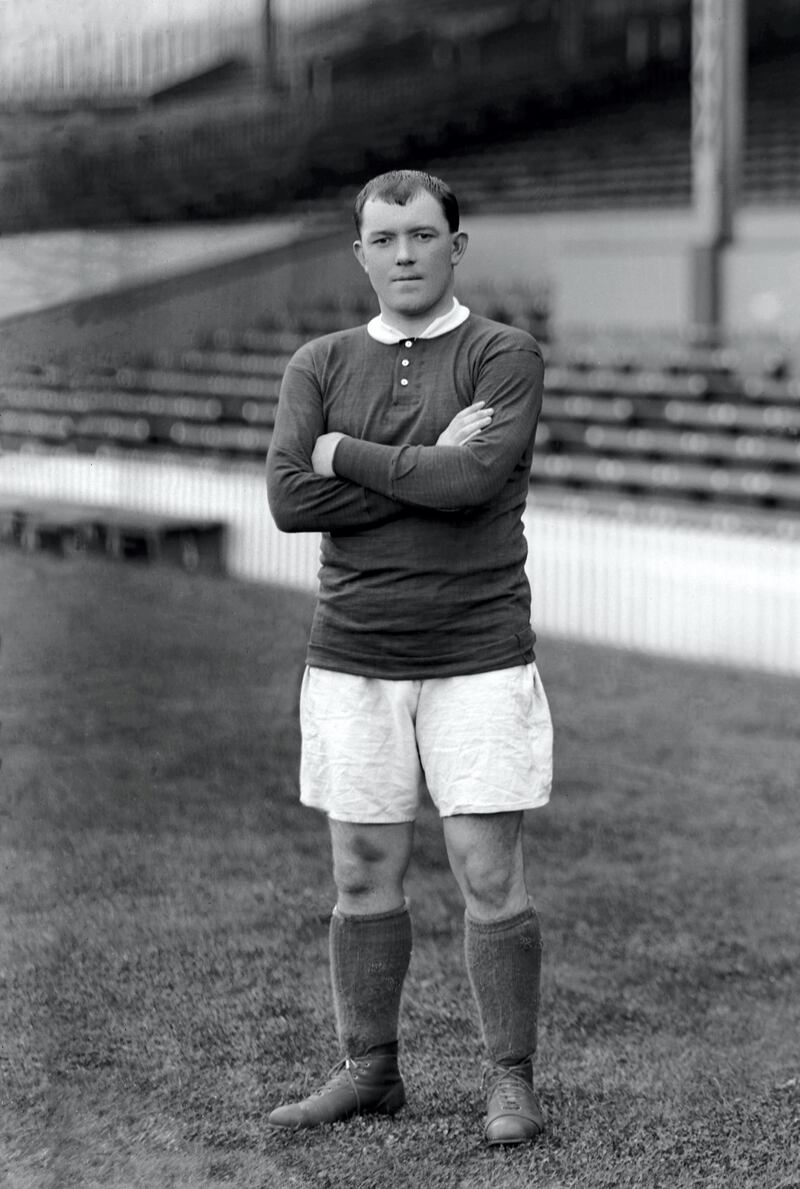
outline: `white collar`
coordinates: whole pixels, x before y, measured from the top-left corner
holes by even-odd
[[[447,333],[463,323],[469,317],[470,311],[466,306],[462,306],[454,296],[451,310],[433,320],[420,334],[414,335],[405,334],[384,320],[382,315],[377,315],[367,324],[367,331],[372,338],[383,344],[393,345],[405,339],[431,339]]]

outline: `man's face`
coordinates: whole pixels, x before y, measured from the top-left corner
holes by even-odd
[[[427,324],[450,308],[453,294],[453,268],[466,249],[466,234],[451,232],[442,208],[436,198],[423,189],[404,205],[375,200],[368,200],[363,209],[361,221],[361,237],[354,245],[356,257],[367,273],[385,318],[409,333],[424,329]]]

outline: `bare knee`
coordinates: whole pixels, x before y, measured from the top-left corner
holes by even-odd
[[[522,910],[527,904],[527,895],[523,881],[514,867],[489,868],[479,856],[476,860],[469,857],[462,865],[456,875],[468,912],[477,919],[500,918]]]
[[[347,846],[335,848],[333,860],[333,871],[334,881],[339,892],[349,897],[356,897],[368,895],[384,883],[387,876],[386,866],[388,858],[387,849],[358,834],[353,834]]]
[[[410,832],[395,826],[363,826],[347,823],[331,822],[334,882],[336,886],[339,908],[346,913],[367,913],[389,911],[403,904],[403,882],[410,855]]]
[[[489,920],[503,918],[524,910],[528,905],[521,840],[521,835],[512,822],[473,819],[451,820],[446,835],[450,865],[463,896],[467,912],[477,919]]]

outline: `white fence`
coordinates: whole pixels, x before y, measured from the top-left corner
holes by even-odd
[[[787,539],[683,524],[631,519],[573,508],[541,505],[531,497],[526,518],[536,631],[693,659],[708,659],[800,676],[800,539],[797,534]],[[0,495],[57,499],[223,519],[229,525],[227,567],[232,576],[311,589],[317,584],[318,538],[308,534],[286,535],[276,530],[268,511],[263,467],[227,469],[216,466],[186,466],[177,462],[73,456],[6,455],[0,458]]]
[[[234,54],[252,56],[254,37],[253,24],[218,20],[187,23],[141,30],[117,32],[99,25],[89,26],[78,35],[43,35],[27,42],[0,44],[0,100],[7,102],[62,96],[135,96]]]
[[[0,12],[0,103],[57,97],[136,96],[235,54],[259,63],[266,47],[265,0],[226,0],[217,11],[211,11],[204,19],[169,19],[169,7],[159,25],[124,25],[125,18],[104,22],[74,19],[58,33],[40,26],[27,32],[4,29]],[[302,50],[298,42],[310,24],[366,6],[370,0],[272,0],[273,53],[289,59]]]

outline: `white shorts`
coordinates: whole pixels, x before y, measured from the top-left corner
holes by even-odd
[[[343,822],[385,824],[413,821],[426,786],[441,816],[533,809],[548,803],[552,782],[552,725],[547,699],[534,663],[472,675],[422,680],[387,680],[307,667],[299,700],[302,733],[301,802]]]

